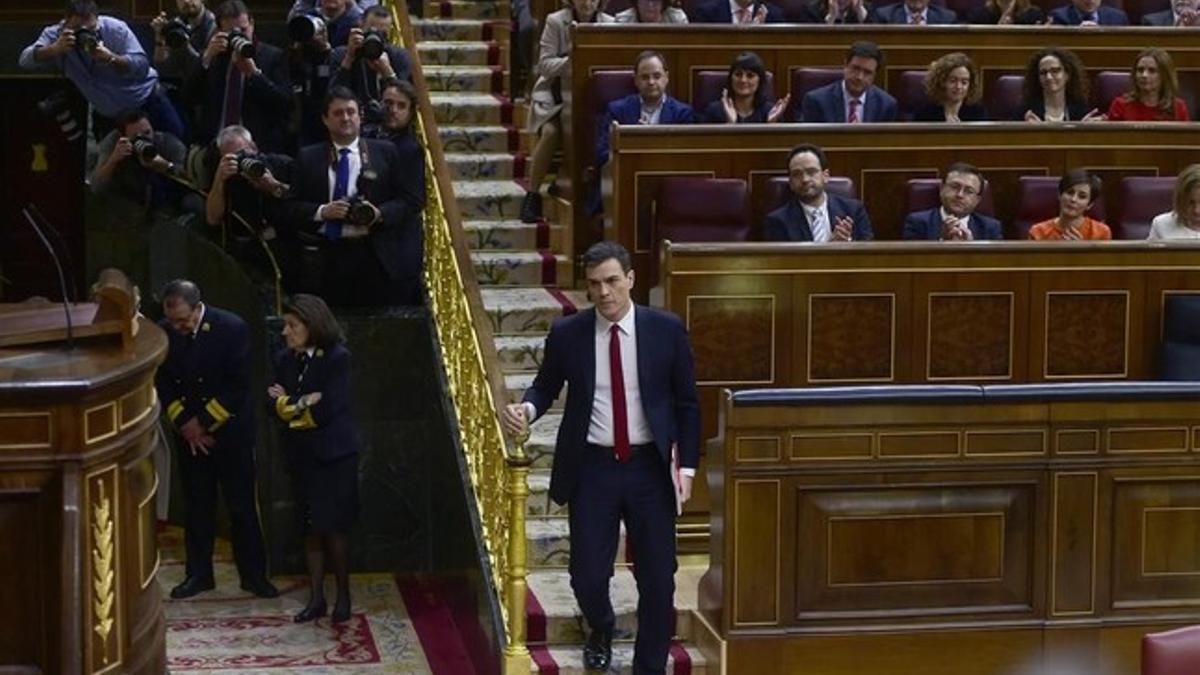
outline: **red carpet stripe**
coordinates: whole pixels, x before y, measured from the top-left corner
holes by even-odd
[[[546,647],[538,646],[529,648],[532,659],[538,670],[539,675],[558,675],[559,669],[556,663]]]
[[[467,656],[468,650],[459,635],[450,611],[438,598],[436,593],[429,584],[418,579],[396,577],[396,582],[429,665],[433,673],[454,673],[473,674],[475,670],[473,663]]]
[[[692,670],[690,656],[679,641],[673,641],[670,649],[670,653],[674,660],[673,671],[673,675],[690,675]]]
[[[513,155],[513,178],[520,178],[526,176],[527,156],[523,153],[518,152]]]
[[[513,126],[510,125],[506,127],[508,138],[508,151],[514,153],[520,149],[520,130]]]
[[[553,252],[548,250],[538,250],[541,257],[541,272],[542,284],[547,285],[557,285],[557,261]]]
[[[496,42],[490,42],[488,45],[487,60],[487,65],[500,65],[500,45]]]
[[[526,642],[542,643],[546,641],[547,618],[544,610],[532,589],[527,589],[526,614]]]
[[[564,317],[575,313],[579,310],[568,296],[558,287],[553,286],[545,288],[551,295],[561,305]]]
[[[451,2],[447,1],[439,2],[439,11],[441,18],[445,18],[448,19],[453,17],[453,6]]]
[[[548,249],[550,246],[550,228],[548,222],[544,219],[537,221],[535,228],[536,238],[536,248],[541,249]]]
[[[502,70],[499,66],[493,66],[491,74],[491,93],[496,94],[502,94],[504,91],[504,74]]]
[[[481,36],[481,40],[486,42],[494,40],[494,34],[493,27],[491,23],[485,23],[482,25]]]
[[[510,99],[500,94],[492,94],[500,102],[500,110],[501,124],[506,125],[513,125],[513,117],[514,107]]]

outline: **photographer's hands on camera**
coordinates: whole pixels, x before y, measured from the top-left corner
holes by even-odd
[[[239,50],[230,50],[230,43],[231,33],[219,31],[214,33],[201,57],[203,68],[209,68],[215,59],[225,52],[230,51],[234,67],[238,69],[244,77],[248,78],[261,73],[253,57],[243,56]]]
[[[347,45],[347,49],[341,63],[341,67],[346,70],[350,70],[357,59],[362,56],[368,67],[383,78],[395,77],[395,72],[385,50],[373,59],[365,54],[360,54],[363,45],[366,41],[367,33],[362,28],[356,27],[351,29]]]
[[[338,199],[322,205],[317,212],[318,218],[323,221],[346,221],[368,228],[379,222],[382,214],[379,208],[365,199],[355,199],[358,207],[368,206],[374,211],[374,216],[369,222],[354,219],[351,215],[351,210],[355,205],[348,199]],[[355,236],[347,232],[344,236],[350,237]]]
[[[156,152],[153,157],[148,159],[146,155],[136,152],[134,147],[135,139],[122,136],[117,139],[112,152],[102,166],[99,172],[102,176],[109,176],[116,167],[130,156],[134,156],[141,165],[147,169],[159,173],[170,173],[174,171],[174,164]]]
[[[112,66],[120,71],[128,68],[128,61],[108,49],[98,38],[94,30],[85,29],[92,38],[86,46],[77,39],[77,31],[70,28],[63,27],[55,41],[49,45],[42,47],[35,52],[35,58],[43,59],[64,56],[78,46],[94,60],[99,64]]]
[[[223,156],[218,164],[215,176],[214,186],[219,185],[223,187],[226,181],[231,177],[240,174],[253,188],[278,198],[282,198],[288,189],[287,185],[276,179],[269,169],[264,166],[262,175],[256,176],[240,169],[241,157],[237,154],[230,153]]]

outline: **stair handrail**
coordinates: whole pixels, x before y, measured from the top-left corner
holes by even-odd
[[[395,0],[383,0],[398,30],[399,45],[407,49],[412,63],[412,80],[419,94],[413,125],[423,147],[427,176],[434,179],[426,181],[424,276],[438,344],[458,428],[459,442],[466,460],[494,588],[498,596],[505,633],[503,673],[530,673],[531,658],[526,643],[525,610],[527,587],[525,512],[529,493],[528,474],[531,461],[524,448],[528,433],[507,443],[499,418],[499,403],[507,401],[507,392],[497,353],[492,328],[486,314],[448,170],[406,3]]]

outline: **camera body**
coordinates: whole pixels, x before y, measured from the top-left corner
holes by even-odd
[[[375,126],[379,125],[383,122],[384,114],[384,107],[381,101],[374,99],[369,99],[361,102],[360,116],[363,125],[371,125]]]
[[[231,56],[236,53],[243,58],[253,58],[256,54],[256,48],[252,40],[239,30],[235,29],[228,34],[228,51]]]
[[[352,224],[362,226],[367,226],[372,224],[376,217],[375,207],[362,196],[362,191],[346,199],[349,204],[349,209],[347,214],[346,221]]]
[[[313,41],[317,35],[325,30],[325,22],[321,17],[314,15],[298,15],[289,20],[287,25],[287,29],[289,37],[293,42],[302,43],[308,43]]]
[[[262,178],[266,173],[268,168],[265,162],[257,155],[247,149],[241,149],[235,156],[237,164],[237,174],[248,178],[255,179]]]
[[[152,161],[159,156],[157,146],[152,136],[137,136],[130,139],[133,147],[134,153],[141,161],[146,162]]]
[[[368,29],[364,31],[364,38],[363,42],[359,48],[359,53],[362,57],[373,61],[378,59],[385,54],[386,35],[383,31],[376,29]]]
[[[74,30],[75,42],[76,48],[85,53],[90,55],[95,52],[101,41],[96,30],[88,27],[81,27]]]
[[[37,102],[36,107],[40,114],[54,119],[59,125],[60,129],[69,141],[73,142],[82,137],[84,131],[83,127],[77,120],[74,114],[69,97],[66,91],[58,90],[47,97]]]
[[[174,17],[162,28],[162,35],[165,42],[171,49],[181,49],[186,47],[191,36],[192,30],[188,23],[180,17]]]

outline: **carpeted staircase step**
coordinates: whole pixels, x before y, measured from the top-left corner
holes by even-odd
[[[549,469],[552,465],[558,427],[561,422],[561,410],[550,410],[532,424],[530,437],[526,445],[526,452],[533,461],[532,467],[534,470],[541,469]]]
[[[553,320],[568,313],[590,307],[585,291],[537,287],[520,288],[482,287],[481,294],[484,308],[491,321],[494,332],[498,334],[547,334]]]
[[[430,93],[430,101],[439,125],[514,125],[519,128],[524,127],[524,106],[514,106],[507,98],[490,93],[480,93],[445,91],[435,91]]]
[[[441,65],[445,66],[456,65],[496,65],[508,67],[508,52],[498,41],[457,41],[453,40],[437,41],[421,41],[417,46],[418,54],[423,65]]]
[[[511,179],[524,178],[527,172],[527,159],[524,155],[509,153],[465,153],[458,152],[445,154],[446,160],[451,179],[456,181],[463,180]]]
[[[527,563],[533,572],[539,569],[557,569],[565,574],[570,556],[569,527],[567,517],[541,517],[527,520],[526,527],[527,549]],[[614,563],[619,567],[626,564],[625,545],[626,541],[624,525],[622,524]]]
[[[563,250],[565,235],[564,227],[547,223],[524,223],[518,220],[477,220],[464,222],[464,226],[471,248],[478,250]]]
[[[445,153],[485,152],[489,153],[508,152],[520,152],[528,154],[531,144],[528,133],[515,125],[439,125],[438,130]]]
[[[428,66],[423,70],[426,83],[430,91],[449,92],[477,92],[501,94],[507,90],[507,73],[499,66]]]
[[[551,516],[556,517],[567,516],[567,506],[554,503],[549,497],[550,469],[535,469],[530,472],[528,479],[530,494],[527,500],[526,518]]]
[[[497,336],[495,341],[500,363],[505,372],[524,371],[536,371],[540,366],[542,358],[545,339],[541,336]]]
[[[497,41],[505,44],[511,29],[511,21],[506,18],[492,21],[486,21],[471,19],[418,19],[413,21],[413,29],[418,42],[427,40],[438,41],[480,41],[484,42]]]
[[[509,19],[510,6],[508,2],[469,0],[427,0],[424,4],[424,16],[430,18],[455,19]]]
[[[510,220],[518,218],[522,202],[526,193],[525,189],[514,180],[485,180],[463,181],[455,183],[454,189],[460,212],[464,220]]]
[[[571,262],[568,256],[553,254],[548,251],[471,251],[471,256],[479,283],[485,285],[553,285],[571,278]]]
[[[585,669],[582,662],[582,644],[578,645],[546,647],[540,646],[530,648],[533,661],[531,673],[542,675],[583,675],[594,672]],[[708,673],[703,656],[698,649],[690,645],[674,644],[671,649],[666,672],[675,675],[704,675]],[[623,675],[632,672],[633,643],[614,643],[611,664],[605,675]]]

